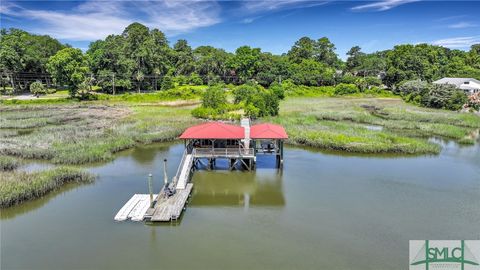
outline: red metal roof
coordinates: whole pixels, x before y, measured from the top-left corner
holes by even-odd
[[[180,139],[243,139],[245,136],[244,132],[244,128],[240,126],[226,124],[219,122],[209,122],[200,124],[186,129],[180,137]]]
[[[251,126],[250,131],[250,135],[251,139],[287,139],[288,137],[287,133],[283,127],[279,125],[271,124],[265,123],[267,124],[259,124]]]

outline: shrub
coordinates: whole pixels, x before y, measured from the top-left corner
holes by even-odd
[[[249,100],[253,96],[257,94],[258,94],[259,90],[256,85],[252,84],[253,83],[248,83],[236,87],[233,91],[234,99],[234,103],[237,104],[242,101]]]
[[[37,81],[34,81],[30,86],[30,92],[37,97],[41,96],[39,95],[44,95],[46,94],[46,90],[44,86],[41,82]]]
[[[234,97],[234,104],[227,103],[224,88],[223,86],[217,86],[209,87],[202,98],[202,107],[195,109],[192,113],[193,116],[201,118],[218,119],[218,118],[227,119],[235,119],[239,118],[239,114],[231,111],[243,109],[246,115],[253,118],[265,116],[273,116],[278,115],[279,107],[279,99],[280,91],[275,92],[270,89],[266,89],[259,85],[252,82],[235,87],[233,91]]]
[[[285,97],[285,90],[281,84],[277,82],[273,82],[270,86],[270,90],[276,95],[278,99],[283,100]]]
[[[424,81],[418,80],[409,80],[411,81],[406,81],[404,82],[398,87],[396,92],[400,94],[403,98],[410,95],[411,99],[418,95],[422,96],[426,94],[430,91],[432,85]]]
[[[172,77],[167,75],[167,76],[164,77],[161,84],[161,90],[168,90],[174,88],[174,84],[172,78]]]
[[[178,84],[180,86],[182,86],[188,83],[188,79],[187,77],[183,75],[179,75],[174,78],[174,82]]]
[[[341,83],[342,84],[338,84],[335,88],[335,95],[345,95],[359,93],[359,90],[357,86],[353,84],[349,84]]]
[[[252,104],[248,104],[245,108],[245,115],[251,118],[256,118],[260,116],[260,109],[256,107]]]
[[[245,111],[247,115],[253,118],[265,116],[273,116],[278,115],[279,105],[279,96],[284,96],[283,89],[280,85],[274,87],[270,89],[266,89],[259,85],[253,82],[249,82],[234,89],[234,102],[238,104],[242,101],[245,106]]]
[[[196,73],[192,73],[189,78],[189,84],[194,85],[202,85],[203,83],[203,81],[201,77]]]
[[[368,85],[366,80],[364,78],[360,77],[356,79],[354,84],[355,84],[360,91],[363,92],[367,89]]]
[[[279,111],[279,99],[277,95],[273,91],[269,90],[262,93],[263,98],[265,102],[265,110],[263,115],[261,116],[277,116]]]
[[[351,74],[346,74],[340,78],[340,82],[346,84],[354,84],[358,77],[354,76]]]
[[[198,107],[192,110],[192,112],[191,112],[194,117],[206,119],[210,119],[215,118],[218,114],[217,110],[216,110],[212,108],[207,108],[200,106],[202,107]]]
[[[216,85],[218,86],[214,86],[208,87],[202,98],[202,106],[205,108],[212,108],[216,110],[221,110],[225,108],[227,101],[225,93],[222,86],[220,85]]]
[[[466,104],[468,100],[466,94],[459,90],[453,85],[445,84],[434,84],[429,92],[427,97],[423,99],[424,106],[435,108],[441,108],[451,110],[458,110],[462,108],[464,104]]]
[[[368,95],[378,96],[385,97],[395,97],[395,95],[389,90],[387,90],[377,87],[374,86],[370,88],[365,90],[364,93]]]
[[[370,76],[368,76],[364,78],[369,88],[372,87],[377,86],[377,87],[382,85],[382,83],[381,79],[380,79],[376,77]]]
[[[210,73],[207,75],[206,82],[209,85],[216,85],[224,82],[222,80],[218,75],[211,73]]]

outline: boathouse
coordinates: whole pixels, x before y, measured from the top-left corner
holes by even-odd
[[[240,126],[218,122],[210,122],[204,123],[188,128],[180,137],[184,142],[187,154],[191,154],[193,158],[193,165],[197,167],[202,165],[209,169],[215,169],[215,164],[217,159],[229,159],[229,169],[234,169],[239,165],[251,171],[255,165],[257,154],[270,155],[275,155],[277,167],[280,167],[283,161],[283,141],[289,137],[282,126],[271,124],[261,124],[250,126],[250,121],[247,119],[243,119]]]
[[[243,119],[240,125],[234,125],[221,122],[206,122],[186,129],[179,138],[184,140],[185,150],[175,175],[169,182],[166,171],[166,160],[164,160],[164,185],[158,195],[154,195],[152,189],[152,176],[149,177],[149,194],[135,194],[118,212],[114,219],[120,221],[129,219],[137,221],[144,220],[153,221],[169,221],[179,219],[194,185],[189,181],[194,170],[203,167],[210,169],[215,169],[217,159],[227,159],[230,171],[236,168],[254,169],[257,155],[274,155],[276,159],[276,166],[280,168],[283,163],[283,149],[284,141],[288,136],[283,127],[275,124],[261,124],[250,126],[250,119]]]

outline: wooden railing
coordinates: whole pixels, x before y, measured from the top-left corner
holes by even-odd
[[[178,180],[179,176],[180,178],[181,171],[184,165],[186,158],[187,154],[187,150],[185,149],[183,153],[181,161],[177,169],[177,171],[173,179],[172,180],[172,186],[175,187],[176,187]]]
[[[254,156],[254,149],[252,148],[245,149],[241,148],[240,149],[236,148],[213,148],[215,149],[209,148],[195,148],[192,153],[195,157],[213,157],[211,158],[218,157],[231,157],[233,158],[246,156],[249,157]]]

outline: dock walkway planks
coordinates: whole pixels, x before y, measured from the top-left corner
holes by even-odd
[[[182,163],[183,168],[182,166],[177,182],[176,189],[185,189],[190,176],[190,173],[192,169],[193,161],[193,155],[191,154],[187,154],[186,156],[185,154],[185,159]]]
[[[172,196],[164,200],[158,201],[154,211],[150,219],[152,221],[169,221],[173,219],[178,219],[180,216],[188,199],[189,195],[192,191],[193,185],[192,183],[188,183],[184,189],[177,189],[176,193]]]

